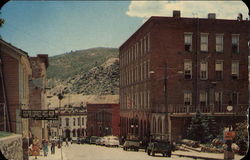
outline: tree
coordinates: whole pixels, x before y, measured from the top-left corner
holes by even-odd
[[[246,120],[242,122],[236,124],[236,128],[235,129],[236,135],[234,139],[236,144],[240,147],[239,153],[243,155],[245,155],[247,151],[248,147],[248,134],[247,125],[248,125]]]
[[[211,116],[209,116],[203,115],[198,112],[194,117],[192,117],[190,125],[187,130],[187,138],[192,140],[199,141],[202,143],[205,143],[210,141],[215,138],[217,134],[217,130],[215,127],[215,121],[213,117]]]

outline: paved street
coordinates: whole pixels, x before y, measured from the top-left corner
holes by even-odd
[[[88,144],[80,145],[74,144],[67,148],[64,147],[65,150],[64,150],[67,160],[115,160],[156,160],[171,159],[175,159],[182,160],[180,159],[187,160],[192,158],[181,157],[183,158],[181,158],[177,156],[172,156],[171,158],[167,157],[162,157],[162,155],[157,153],[155,157],[149,156],[144,152],[142,150],[138,152],[130,151],[125,151],[124,152],[122,148],[110,148],[102,146],[90,145],[86,145]]]
[[[64,146],[62,151],[63,159],[64,160],[162,160],[166,159],[173,160],[171,159],[186,160],[190,160],[194,158],[182,157],[180,157],[176,155],[196,156],[209,158],[214,159],[223,159],[223,154],[206,153],[202,152],[198,153],[199,152],[191,152],[175,151],[171,157],[172,158],[166,157],[162,157],[162,155],[157,153],[155,157],[149,156],[144,152],[141,149],[139,152],[129,151],[125,151],[124,152],[122,148],[112,148],[101,146],[92,145],[84,144],[80,145],[76,144],[73,144],[68,147]],[[61,160],[61,150],[57,148],[56,149],[56,153],[54,156],[49,153],[48,157],[38,156],[37,160]],[[239,160],[244,157],[243,156],[235,155],[235,160]],[[35,157],[30,157],[30,160],[35,160]]]

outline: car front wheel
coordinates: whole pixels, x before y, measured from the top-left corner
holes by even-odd
[[[149,150],[148,149],[147,154],[150,155],[151,151]]]

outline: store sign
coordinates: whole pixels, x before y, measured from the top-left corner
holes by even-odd
[[[22,110],[21,115],[22,118],[30,118],[36,120],[57,120],[58,118],[58,116],[56,112],[54,111],[56,110]]]
[[[233,139],[235,136],[236,135],[234,131],[225,131],[224,134],[224,140],[233,140]]]

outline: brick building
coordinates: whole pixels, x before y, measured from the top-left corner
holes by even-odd
[[[30,98],[30,109],[35,110],[44,110],[48,109],[47,105],[45,104],[46,100],[47,75],[46,73],[48,65],[49,65],[48,60],[48,55],[46,54],[40,54],[36,56],[38,57],[29,57],[30,61],[32,70],[32,76],[30,80],[29,86]],[[47,122],[44,120],[34,120],[30,119],[29,121],[30,125],[30,130],[31,134],[32,134],[40,139],[47,139],[48,137]]]
[[[87,103],[87,135],[90,136],[103,136],[110,135],[119,136],[120,134],[120,127],[119,125],[120,121],[119,108],[119,104],[91,104]]]
[[[211,115],[215,117],[219,129],[233,124],[246,118],[246,112],[248,105],[249,98],[248,85],[248,56],[249,52],[248,45],[248,31],[250,24],[249,20],[232,20],[216,19],[216,14],[208,14],[208,18],[182,18],[180,11],[173,11],[173,17],[152,17],[146,22],[127,40],[119,47],[120,69],[120,97],[121,135],[126,136],[131,133],[143,137],[153,134],[160,134],[165,135],[172,140],[178,140],[184,137],[191,118],[198,111],[204,114]],[[227,108],[233,108],[229,112]]]
[[[20,113],[21,109],[29,109],[29,79],[32,73],[28,55],[27,53],[17,48],[1,39],[0,40],[0,58],[1,62],[0,73],[1,71],[0,78],[0,114],[1,112],[0,119],[0,130],[5,130],[11,132],[22,134],[24,136],[28,136],[29,130],[29,124],[27,119],[21,119]]]

